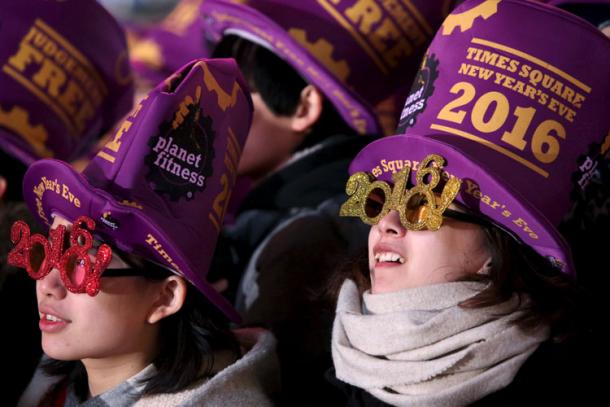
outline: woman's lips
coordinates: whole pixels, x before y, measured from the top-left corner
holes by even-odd
[[[373,249],[374,263],[375,267],[380,266],[387,267],[396,266],[400,266],[406,262],[406,257],[396,248],[390,245],[383,243],[378,243]]]
[[[66,327],[71,321],[64,317],[59,315],[56,311],[51,308],[47,306],[39,306],[39,313],[40,317],[39,326],[40,330],[44,332],[51,333],[60,331]]]

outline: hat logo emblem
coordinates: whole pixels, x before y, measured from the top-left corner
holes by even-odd
[[[117,220],[112,217],[110,212],[108,211],[109,212],[104,212],[100,218],[100,221],[106,226],[112,229],[112,230],[116,230],[119,228],[120,224]]]
[[[433,53],[424,57],[422,64],[413,84],[409,95],[402,110],[398,127],[397,132],[399,134],[403,133],[407,127],[415,125],[417,116],[425,110],[427,101],[434,91],[434,84],[439,74],[438,65],[439,67],[439,61]]]
[[[146,156],[145,161],[149,169],[146,178],[151,188],[158,194],[168,196],[171,201],[177,201],[183,198],[191,200],[195,197],[196,193],[204,190],[206,186],[206,179],[213,173],[212,162],[214,155],[213,145],[214,135],[211,117],[203,115],[200,106],[188,95],[185,99],[189,104],[182,103],[176,115],[180,120],[174,119],[163,122],[160,126],[158,133],[149,140],[150,153]]]

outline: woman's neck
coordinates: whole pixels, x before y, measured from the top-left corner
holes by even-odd
[[[89,389],[89,396],[94,397],[107,391],[117,386],[141,371],[152,362],[152,358],[149,352],[140,352],[136,353],[128,354],[101,359],[83,359],[82,362],[85,367],[87,374]]]

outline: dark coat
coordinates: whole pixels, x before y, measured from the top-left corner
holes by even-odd
[[[236,303],[246,325],[256,325],[270,328],[278,339],[278,350],[282,372],[282,388],[288,405],[317,405],[325,401],[316,389],[324,384],[323,374],[332,364],[330,353],[330,333],[335,309],[320,298],[329,278],[338,266],[357,251],[366,248],[368,229],[359,219],[338,217],[339,207],[346,199],[345,191],[349,164],[353,158],[372,138],[364,136],[338,136],[327,139],[302,157],[270,176],[252,191],[243,203],[233,225],[225,230],[220,250],[225,252],[224,265],[218,263],[224,256],[217,255],[215,268],[221,270],[234,269],[234,280],[240,280]],[[227,254],[232,255],[233,264],[228,265]],[[305,382],[309,391],[302,391]]]
[[[542,344],[526,361],[508,386],[481,399],[470,405],[475,407],[498,406],[575,406],[596,405],[602,399],[602,373],[594,367],[594,362],[606,357],[596,352],[601,348],[588,337],[559,344],[548,341]],[[354,406],[384,407],[389,405],[377,399],[362,389],[343,382],[335,377],[333,369],[327,372],[327,380],[338,390],[332,397],[336,400],[340,396],[337,406]]]

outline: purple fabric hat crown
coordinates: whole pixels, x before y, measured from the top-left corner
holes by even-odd
[[[156,84],[175,71],[186,62],[196,58],[206,58],[211,56],[211,51],[204,32],[205,25],[199,10],[200,6],[204,0],[182,0],[167,17],[157,25],[149,28],[139,29],[127,27],[131,65],[139,79]]]
[[[155,88],[125,119],[113,137],[80,175],[63,161],[44,159],[31,165],[24,177],[24,197],[31,211],[44,223],[50,224],[55,212],[73,221],[81,215],[87,215],[97,222],[95,232],[106,241],[124,251],[137,254],[169,268],[187,279],[232,320],[238,320],[239,316],[229,303],[208,284],[205,279],[235,179],[242,147],[250,127],[252,104],[245,83],[233,59],[193,61]]]
[[[133,106],[133,85],[124,33],[116,21],[94,0],[44,1],[5,1],[0,9],[0,131],[0,147],[27,164],[39,158],[55,158],[70,160],[83,150],[89,141],[109,129]]]
[[[417,69],[422,53],[442,19],[450,10],[453,0],[400,0],[386,1],[364,0],[327,0],[309,1],[253,0],[247,2],[216,0],[205,0],[201,6],[206,32],[214,42],[229,34],[241,36],[266,47],[293,66],[306,80],[322,90],[348,124],[358,132],[382,134],[372,106],[391,95],[399,88],[398,84],[410,79]]]
[[[561,10],[542,4],[512,0],[472,0],[464,3],[448,16],[431,44],[402,112],[398,135],[379,140],[364,148],[353,161],[349,172],[366,171],[385,181],[391,181],[392,174],[406,166],[417,169],[418,162],[431,153],[441,154],[447,161],[444,171],[463,180],[457,200],[509,229],[540,253],[550,258],[566,272],[573,272],[569,248],[556,228],[570,209],[572,193],[585,186],[595,170],[598,156],[610,147],[610,119],[605,112],[610,104],[610,41],[588,23]]]

